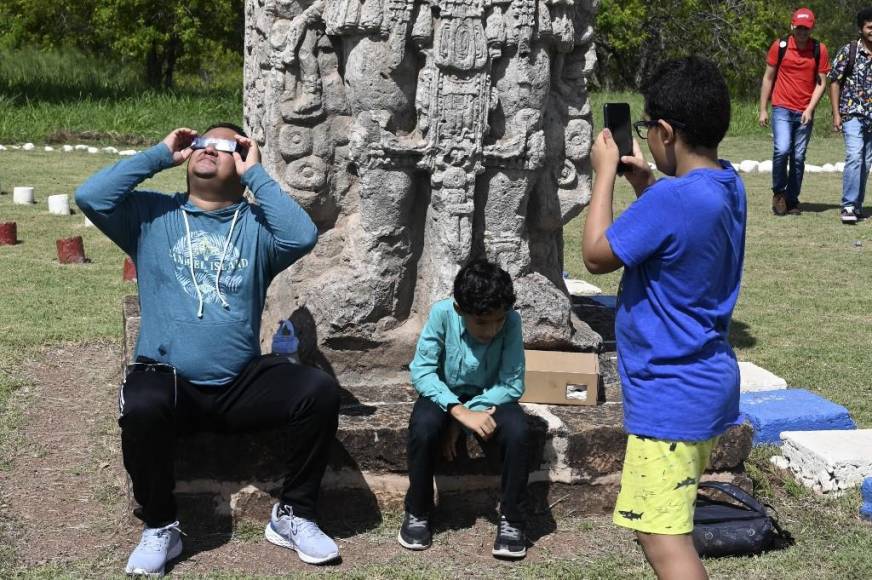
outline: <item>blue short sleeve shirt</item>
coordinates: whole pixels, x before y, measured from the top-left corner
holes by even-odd
[[[669,440],[701,441],[720,434],[739,420],[739,369],[728,339],[729,325],[739,292],[745,244],[746,194],[742,181],[730,164],[722,161],[722,169],[698,169],[678,178],[657,180],[605,232],[613,252],[625,265],[616,312],[616,331],[619,373],[623,384],[625,427],[629,433]]]

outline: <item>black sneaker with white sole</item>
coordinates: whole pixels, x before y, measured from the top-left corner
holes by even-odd
[[[510,523],[504,516],[501,516],[497,529],[497,533],[492,552],[493,556],[503,558],[523,558],[526,554],[526,537],[522,525]]]
[[[404,547],[411,550],[423,550],[431,547],[432,537],[429,521],[428,517],[419,517],[406,511],[403,523],[398,533],[397,540]]]
[[[857,224],[858,219],[853,206],[847,206],[842,208],[840,216],[841,222],[844,224]]]

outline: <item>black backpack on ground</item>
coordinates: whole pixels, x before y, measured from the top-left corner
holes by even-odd
[[[704,482],[699,485],[700,490],[716,490],[738,503],[729,503],[714,500],[699,493],[697,498],[694,519],[693,541],[698,553],[702,556],[746,555],[757,554],[773,546],[777,539],[782,544],[793,543],[790,534],[780,528],[776,520],[770,516],[765,505],[737,486],[728,483],[716,482]]]

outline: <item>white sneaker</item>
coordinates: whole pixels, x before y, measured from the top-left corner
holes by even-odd
[[[268,541],[279,546],[295,550],[302,561],[311,564],[322,564],[339,558],[339,550],[337,544],[319,528],[315,522],[301,517],[295,516],[291,507],[277,503],[273,507],[270,521],[265,528],[265,536]]]
[[[132,575],[163,576],[166,564],[180,555],[182,551],[181,532],[178,521],[166,526],[158,528],[144,528],[139,544],[131,554],[128,560],[125,572]]]

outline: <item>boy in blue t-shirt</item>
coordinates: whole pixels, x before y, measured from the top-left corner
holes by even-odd
[[[695,56],[663,63],[644,86],[645,119],[634,124],[639,137],[646,140],[658,169],[671,178],[655,180],[636,142],[633,156],[621,157],[608,129],[597,137],[590,156],[596,175],[583,238],[583,259],[590,273],[606,273],[625,267],[616,313],[616,332],[619,368],[624,398],[624,424],[629,435],[620,491],[614,514],[614,523],[635,530],[646,557],[660,578],[708,578],[690,537],[697,487],[717,438],[739,418],[739,375],[736,359],[728,340],[729,323],[739,292],[745,242],[746,196],[743,183],[729,163],[718,160],[717,147],[730,127],[730,97],[723,77],[713,63]],[[632,168],[624,174],[639,198],[613,222],[612,198],[619,160]]]
[[[434,502],[433,481],[435,464],[440,448],[448,460],[453,459],[457,441],[463,428],[482,441],[494,441],[502,457],[501,516],[492,553],[496,557],[521,558],[527,553],[524,529],[528,475],[528,433],[526,416],[518,402],[524,391],[524,356],[521,317],[513,308],[516,299],[510,275],[492,262],[477,260],[463,267],[455,278],[453,298],[434,303],[420,337],[410,369],[413,384],[420,396],[415,404],[410,418],[408,448],[409,489],[405,499],[406,516],[398,535],[398,542],[407,549],[422,550],[431,546],[430,516]]]

